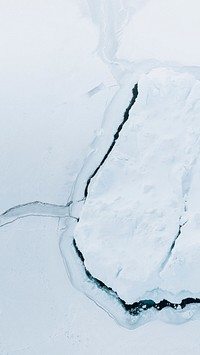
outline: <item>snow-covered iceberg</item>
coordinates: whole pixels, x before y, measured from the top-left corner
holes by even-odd
[[[125,123],[113,148],[89,183],[87,197],[80,214],[80,219],[75,229],[74,234],[77,246],[83,255],[85,266],[93,276],[115,291],[127,304],[146,298],[149,292],[156,297],[172,295],[170,301],[179,301],[183,298],[193,295],[199,296],[200,288],[198,272],[200,260],[199,226],[200,222],[199,205],[200,192],[198,185],[200,178],[200,82],[191,75],[165,68],[159,68],[151,71],[141,77],[138,83],[138,96],[129,113],[129,118]]]

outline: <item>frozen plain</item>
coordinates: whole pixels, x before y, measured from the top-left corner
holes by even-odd
[[[101,309],[71,286],[64,268],[59,248],[60,225],[57,217],[62,214],[57,207],[49,204],[67,205],[74,180],[79,173],[84,160],[88,153],[95,150],[91,143],[97,133],[101,141],[103,115],[116,91],[123,90],[127,96],[117,93],[123,104],[123,97],[128,97],[130,89],[142,74],[155,67],[171,66],[183,71],[194,72],[198,80],[199,74],[198,68],[182,68],[186,66],[199,65],[195,42],[187,52],[191,55],[184,60],[186,49],[179,37],[174,39],[174,45],[177,50],[169,52],[171,57],[156,58],[163,53],[163,49],[156,48],[153,54],[142,54],[135,64],[129,53],[126,58],[117,59],[116,54],[125,45],[123,35],[134,27],[134,18],[156,7],[156,14],[162,10],[157,1],[141,2],[119,1],[100,2],[68,1],[33,3],[17,3],[11,2],[1,5],[2,26],[5,34],[1,39],[4,49],[2,57],[2,95],[1,132],[1,211],[32,201],[43,201],[50,205],[36,204],[37,208],[33,211],[30,205],[14,211],[13,218],[32,214],[45,215],[50,217],[32,217],[20,218],[14,222],[1,227],[1,342],[1,354],[122,354],[160,354],[161,350],[165,354],[199,354],[200,348],[198,337],[199,320],[177,326],[154,321],[132,331],[129,331],[119,326]],[[179,0],[169,4],[168,11],[172,14],[176,13],[177,31],[179,22],[187,19],[187,10],[181,14]],[[186,2],[193,15],[198,12],[198,2]],[[106,130],[105,150],[114,132]],[[134,51],[134,41],[126,46]],[[190,310],[186,312],[186,321],[190,316]],[[120,122],[121,115],[117,119],[116,128]],[[78,203],[73,212],[79,211]],[[194,35],[200,30],[194,27]],[[95,156],[95,161],[101,158]],[[68,208],[64,207],[64,214]],[[127,99],[124,103],[127,108]]]

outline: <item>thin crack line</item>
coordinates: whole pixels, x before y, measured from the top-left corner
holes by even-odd
[[[31,202],[15,206],[10,208],[0,215],[0,227],[4,226],[8,224],[12,223],[18,219],[19,219],[31,216],[44,217],[53,217],[62,218],[67,217],[76,218],[74,217],[69,215],[69,207],[73,202],[71,201],[65,205],[59,205],[37,201],[32,201],[34,202]]]
[[[179,229],[177,234],[172,243],[169,249],[169,252],[168,252],[166,257],[162,263],[160,268],[160,272],[162,272],[162,271],[165,267],[169,260],[172,254],[172,252],[176,244],[177,239],[180,237],[182,230],[183,226],[186,225],[186,224],[189,221],[184,222],[183,224],[179,225]]]
[[[69,202],[65,205],[60,205],[48,203],[43,202],[39,201],[31,201],[33,202],[23,203],[25,204],[20,204],[10,208],[1,214],[1,216],[3,216],[11,212],[16,209],[21,208],[27,207],[31,205],[32,206],[38,206],[43,207],[41,206],[52,207],[56,207],[65,208],[69,206],[74,202],[71,201]]]
[[[46,215],[42,214],[28,214],[26,215],[20,216],[13,219],[12,220],[1,224],[1,221],[0,224],[0,228],[13,223],[17,221],[18,220],[19,220],[29,217],[34,217],[51,218],[59,218],[57,219],[65,218],[69,218],[73,219],[77,221],[77,218],[72,216],[67,215],[65,216],[54,215],[48,214],[50,215],[44,214]]]

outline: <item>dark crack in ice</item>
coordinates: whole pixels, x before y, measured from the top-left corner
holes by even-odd
[[[147,299],[138,301],[131,304],[127,304],[124,300],[119,297],[116,291],[115,291],[110,287],[109,287],[100,280],[94,277],[85,266],[84,262],[85,260],[83,255],[79,249],[78,248],[75,239],[73,239],[73,245],[76,252],[76,253],[81,261],[85,271],[85,273],[89,280],[93,283],[100,289],[108,294],[112,297],[115,296],[120,304],[126,312],[133,316],[137,316],[138,315],[143,311],[149,310],[149,309],[153,308],[159,311],[160,311],[165,308],[168,307],[175,309],[184,309],[187,305],[192,304],[198,304],[200,303],[200,299],[198,298],[186,297],[188,298],[183,299],[180,303],[176,303],[168,301],[169,300],[164,299],[157,303],[151,299]]]
[[[130,111],[135,102],[138,95],[138,85],[137,82],[132,90],[132,98],[126,110],[125,111],[123,120],[119,126],[115,134],[114,135],[113,140],[108,150],[100,163],[93,173],[89,178],[87,181],[86,186],[84,191],[84,195],[85,199],[87,198],[88,194],[89,184],[90,186],[91,181],[95,176],[99,170],[105,162],[113,149],[119,137],[121,130],[122,130],[125,123],[128,120]]]

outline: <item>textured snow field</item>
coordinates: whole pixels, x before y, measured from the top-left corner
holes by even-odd
[[[128,103],[131,89],[140,76],[153,68],[165,66],[170,60],[170,66],[200,65],[198,42],[200,27],[197,17],[199,10],[199,1],[169,1],[164,4],[158,1],[99,0],[17,1],[12,0],[0,2],[1,83],[0,130],[0,213],[10,208],[34,201],[43,202],[22,206],[10,211],[8,215],[1,216],[0,223],[10,223],[0,227],[0,355],[62,355],[159,354],[200,354],[199,323],[189,308],[184,313],[186,323],[179,325],[163,323],[162,319],[179,323],[178,317],[172,310],[160,312],[159,319],[131,331],[119,326],[105,311],[72,286],[64,266],[59,246],[62,225],[57,216],[67,216],[69,212],[80,213],[82,205],[78,202],[69,209],[66,205],[72,195],[78,200],[83,197],[83,188],[92,169],[104,153]],[[198,195],[196,195],[200,172],[196,171],[196,179],[190,192],[190,197],[193,202],[190,221],[183,227],[184,239],[180,245],[178,238],[171,260],[163,272],[163,287],[175,293],[184,288],[183,279],[194,292],[198,291],[198,274],[190,280],[191,271],[195,271],[198,264],[198,251],[197,244],[199,219],[198,214]],[[102,147],[102,151],[96,152],[96,142]],[[187,79],[191,86],[196,83],[195,79]],[[190,72],[198,73],[198,68],[190,68]],[[198,104],[189,109],[198,111]],[[159,251],[158,264],[163,257]],[[167,26],[170,18],[174,25]],[[167,240],[165,250],[172,241]],[[172,226],[177,231],[177,221]],[[193,239],[188,237],[193,229]],[[186,143],[181,141],[181,148]],[[182,258],[188,261],[183,264]],[[77,186],[81,188],[74,191]]]

